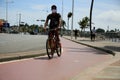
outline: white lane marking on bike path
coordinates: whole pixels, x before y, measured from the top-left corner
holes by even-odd
[[[63,52],[63,47],[62,49],[62,54]]]
[[[24,61],[32,59],[33,58],[28,58],[30,59],[26,59],[16,60],[4,62],[0,62],[0,64],[4,64],[17,62]]]
[[[17,62],[29,60],[34,58],[29,58],[27,59],[16,60],[4,62],[0,62],[0,64],[4,64]],[[62,54],[64,50],[63,49],[62,47]]]

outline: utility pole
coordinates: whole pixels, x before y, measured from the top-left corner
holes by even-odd
[[[107,26],[108,29],[107,29],[109,33],[109,26]]]
[[[8,21],[8,0],[6,0],[6,24]]]
[[[73,24],[74,12],[74,0],[72,0],[72,19],[71,32],[71,39],[73,39]]]
[[[8,23],[8,3],[15,3],[13,1],[9,2],[10,1],[6,0],[5,4],[6,2],[6,23]]]
[[[10,29],[9,29],[8,16],[8,3],[14,3],[12,2],[14,1],[10,2],[7,0],[5,0],[6,2],[5,1],[6,5],[6,20],[5,24],[6,28],[6,30],[9,34]]]
[[[21,21],[21,13],[19,13],[19,21],[18,32],[20,31],[20,27]]]
[[[63,0],[62,1],[62,20],[63,18],[63,6],[64,8],[63,4]]]
[[[61,27],[64,27],[63,26],[63,0],[62,1],[62,8],[61,19]],[[63,34],[63,28],[61,28],[61,29],[60,33],[62,37]]]

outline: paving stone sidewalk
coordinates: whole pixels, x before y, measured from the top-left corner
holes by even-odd
[[[111,54],[112,54],[111,57],[113,54],[113,58],[109,61],[101,63],[103,64],[97,65],[86,70],[81,73],[73,78],[72,80],[120,80],[120,42],[114,42],[107,40],[97,40],[93,42],[88,38],[82,38],[78,37],[76,40],[73,36],[72,40],[70,36],[64,36],[64,38],[65,38],[78,43],[84,45],[95,48],[101,50],[102,50]]]

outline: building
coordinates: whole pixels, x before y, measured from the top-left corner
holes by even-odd
[[[2,32],[3,24],[5,21],[4,19],[0,19],[0,32]]]

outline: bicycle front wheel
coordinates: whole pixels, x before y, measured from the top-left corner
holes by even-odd
[[[49,60],[50,59],[54,56],[50,53],[52,52],[50,40],[48,39],[47,38],[46,45],[46,49]]]
[[[60,57],[62,52],[62,51],[61,47],[62,49],[61,44],[60,42],[58,45],[57,43],[57,49],[56,50],[58,57]]]

